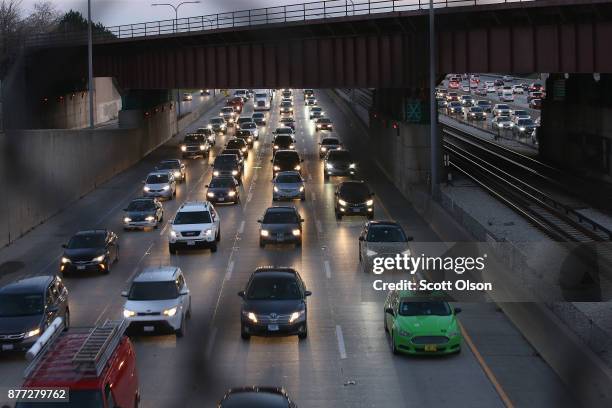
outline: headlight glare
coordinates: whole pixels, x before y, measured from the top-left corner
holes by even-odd
[[[175,315],[177,311],[177,307],[172,307],[174,308],[167,309],[163,311],[163,315],[170,317],[174,316]]]
[[[124,309],[123,311],[123,315],[125,318],[129,318],[135,316],[136,314],[135,312],[127,309]]]
[[[346,206],[347,204],[347,202],[345,200],[341,199],[339,199],[338,202],[341,206]]]
[[[36,328],[36,329],[31,330],[25,333],[24,338],[29,338],[37,335],[40,334],[41,331],[40,328]]]
[[[269,235],[269,231],[264,229],[263,229],[260,231],[260,235],[264,237],[270,236]]]
[[[105,257],[105,255],[101,255],[92,259],[93,262],[97,262],[99,263],[104,261]]]

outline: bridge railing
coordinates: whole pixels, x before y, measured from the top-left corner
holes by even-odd
[[[107,27],[103,30],[95,30],[94,35],[94,42],[102,42],[123,39],[149,37],[181,33],[190,33],[214,30],[323,19],[429,9],[429,0],[329,0],[321,1],[221,13],[170,20],[155,21]],[[88,34],[84,31],[68,31],[33,35],[26,39],[26,46],[38,46],[56,43],[77,43],[86,41]],[[440,8],[466,6],[475,6],[504,3],[532,2],[538,0],[434,0],[434,8]]]

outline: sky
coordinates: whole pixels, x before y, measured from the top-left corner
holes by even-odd
[[[92,20],[101,22],[107,26],[113,26],[140,22],[170,19],[174,18],[174,11],[169,6],[157,7],[152,7],[150,3],[167,3],[178,4],[181,0],[92,0]],[[284,4],[295,4],[305,2],[304,0],[201,0],[201,4],[185,4],[179,10],[179,17],[199,16],[221,12],[243,10],[274,6]],[[81,11],[85,16],[87,9],[87,0],[51,0],[60,11],[67,11],[71,9]],[[37,0],[22,0],[22,6],[25,15],[30,11]]]

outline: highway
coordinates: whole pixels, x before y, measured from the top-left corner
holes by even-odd
[[[180,251],[175,255],[168,254],[167,224],[157,230],[124,232],[122,228],[122,210],[131,199],[140,195],[143,179],[159,160],[178,156],[177,137],[142,160],[0,252],[0,263],[15,262],[15,272],[4,276],[5,280],[57,272],[62,244],[78,229],[108,228],[120,234],[120,259],[110,274],[65,278],[69,289],[72,326],[86,326],[121,317],[124,299],[119,295],[136,273],[146,266],[171,265],[182,267],[191,290],[193,314],[183,339],[170,335],[134,336],[143,407],[213,407],[228,388],[246,385],[283,385],[300,407],[474,407],[490,408],[507,406],[552,407],[579,407],[551,369],[535,353],[504,315],[490,303],[464,303],[459,318],[469,339],[460,354],[446,357],[421,358],[392,356],[383,327],[383,295],[369,290],[373,277],[358,268],[357,238],[366,218],[352,216],[336,222],[333,211],[334,178],[325,183],[317,152],[319,136],[307,116],[300,90],[295,90],[297,149],[304,159],[307,200],[293,202],[305,219],[302,249],[271,245],[262,250],[258,245],[259,227],[256,221],[272,202],[271,133],[280,119],[276,100],[265,129],[248,158],[240,205],[216,207],[220,214],[222,235],[218,253],[207,250]],[[239,334],[240,292],[256,266],[279,265],[296,267],[313,294],[309,299],[309,339],[254,337],[246,343]],[[375,219],[393,219],[401,223],[418,248],[426,243],[462,241],[471,239],[452,225],[433,230],[380,172],[368,155],[364,130],[326,90],[315,91],[320,104],[334,122],[335,132],[359,160],[362,177],[376,194]],[[164,202],[166,224],[183,201],[204,199],[214,157],[231,136],[232,129],[227,136],[220,136],[209,160],[187,160],[188,181],[179,186],[176,200]],[[22,353],[0,354],[0,404],[8,389],[20,385],[25,362]],[[222,102],[203,115],[189,130],[201,126],[218,114]],[[242,115],[250,115],[253,103],[249,101]]]

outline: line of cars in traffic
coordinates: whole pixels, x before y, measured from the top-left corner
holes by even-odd
[[[237,90],[217,117],[211,118],[206,126],[186,135],[178,147],[182,157],[207,159],[218,134],[227,134],[229,128],[234,128],[234,135],[214,159],[211,178],[206,191],[206,200],[183,202],[168,225],[168,242],[170,254],[194,246],[206,246],[216,253],[221,237],[221,219],[213,204],[240,204],[240,190],[246,159],[260,137],[260,128],[269,121],[265,112],[257,111],[249,117],[241,115],[249,95],[248,90]],[[308,337],[307,298],[312,295],[298,271],[284,267],[259,267],[252,273],[244,290],[238,293],[241,299],[240,334],[245,341],[253,335],[296,335],[302,340]],[[374,257],[409,252],[409,238],[398,223],[387,221],[374,221],[374,195],[364,181],[354,180],[359,174],[359,167],[341,141],[332,134],[324,133],[318,145],[318,153],[323,165],[324,182],[335,176],[352,178],[336,184],[334,195],[334,212],[339,221],[343,216],[364,215],[369,219],[359,237],[359,260],[366,272]],[[145,267],[121,294],[125,299],[123,317],[128,333],[153,333],[171,331],[180,337],[185,334],[186,322],[191,316],[191,293],[181,268],[173,266]],[[461,335],[457,329],[456,314],[460,311],[444,301],[418,298],[409,293],[393,291],[389,294],[384,306],[384,328],[389,334],[392,351],[413,354],[443,354],[460,351]],[[296,150],[293,90],[283,89],[281,93],[279,127],[273,132],[272,151],[273,201],[298,199],[306,200],[303,162]],[[175,196],[177,183],[185,182],[188,177],[185,164],[180,158],[161,161],[144,180],[142,196],[135,199],[124,209],[124,229],[155,229],[165,220],[162,199],[172,200]],[[59,267],[64,274],[97,270],[108,274],[113,263],[119,260],[118,234],[107,230],[87,230],[76,233],[67,243]],[[33,283],[45,291],[36,301],[19,298],[12,311],[22,311],[26,304],[45,312],[46,320],[30,330],[21,330],[26,347],[39,339],[57,316],[64,318],[62,330],[70,328],[68,293],[59,276],[48,280]],[[301,247],[303,218],[293,205],[270,206],[260,219],[260,246],[289,242]],[[108,365],[95,375],[98,380],[85,398],[92,398],[91,406],[106,406],[111,400],[135,403],[140,399],[137,382],[120,387],[108,387],[107,379],[113,377],[121,367]],[[247,406],[258,398],[271,398],[286,406],[295,406],[283,389],[275,388],[247,387],[228,391],[219,406]],[[317,103],[313,89],[304,91],[304,103],[317,132],[333,130],[335,126]],[[134,357],[130,344],[120,340],[112,354],[118,358],[124,355],[131,367]],[[40,366],[30,371],[26,379],[32,384],[45,385]],[[40,343],[53,342],[51,336],[62,337],[57,329]],[[51,353],[62,344],[58,339],[57,345],[45,348],[45,353]],[[0,322],[7,309],[0,300]],[[0,288],[0,299],[13,289]],[[51,296],[46,292],[53,293],[53,307],[46,306]],[[29,282],[19,281],[17,287],[28,286]],[[240,400],[243,405],[231,405]],[[69,388],[76,385],[67,381]]]

